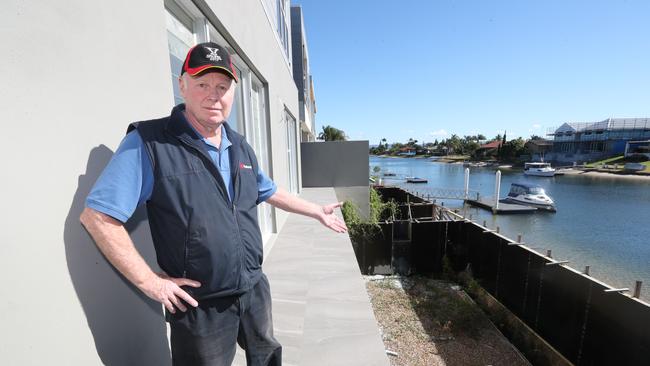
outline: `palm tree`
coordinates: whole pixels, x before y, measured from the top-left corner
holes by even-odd
[[[328,125],[322,127],[322,132],[318,136],[318,140],[331,141],[344,141],[347,139],[345,135],[344,131],[338,129],[334,127]]]

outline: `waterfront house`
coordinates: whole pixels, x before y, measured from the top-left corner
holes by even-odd
[[[650,138],[650,118],[610,118],[599,122],[573,123],[565,123],[549,134],[553,139],[552,153],[548,155],[549,160],[561,162],[583,162],[596,160],[615,155],[623,155],[628,141],[646,140]]]
[[[529,153],[532,161],[538,161],[546,158],[546,154],[552,150],[553,145],[553,141],[545,139],[540,138],[536,138],[527,141],[524,146]]]
[[[650,140],[643,141],[631,141],[627,142],[625,149],[625,157],[644,156],[650,159]]]
[[[404,148],[400,148],[398,154],[396,155],[405,156],[415,156],[416,154],[416,150],[415,148],[407,147],[402,147]]]
[[[481,145],[475,152],[475,157],[482,158],[495,155],[502,144],[502,140],[497,140]]]

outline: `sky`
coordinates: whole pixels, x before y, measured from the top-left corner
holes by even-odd
[[[509,137],[544,135],[565,122],[593,122],[611,118],[650,117],[650,1],[596,0],[519,0],[515,1],[409,0],[395,1],[375,0],[292,0],[292,5],[302,5],[317,106],[316,131],[321,131],[323,125],[330,125],[343,130],[351,140],[369,140],[372,145],[384,137],[389,142],[406,142],[410,137],[425,143],[447,138],[453,134],[461,136],[480,133],[492,137],[505,131]]]

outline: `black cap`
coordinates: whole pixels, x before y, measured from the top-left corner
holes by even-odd
[[[227,49],[213,42],[204,42],[196,45],[189,50],[182,68],[181,75],[186,72],[192,76],[196,76],[207,70],[219,71],[225,73],[237,82],[238,80],[237,75],[232,63],[231,57]]]

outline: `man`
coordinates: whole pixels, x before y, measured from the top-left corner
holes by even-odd
[[[173,365],[230,365],[234,357],[237,341],[245,351],[248,365],[281,365],[281,347],[273,335],[269,284],[261,268],[263,255],[261,235],[257,220],[257,204],[266,201],[280,209],[312,217],[338,233],[346,231],[345,224],[333,214],[339,203],[321,207],[296,197],[279,188],[260,170],[253,149],[226,122],[234,100],[237,77],[227,50],[216,43],[208,42],[193,47],[188,53],[182,68],[178,84],[185,103],[175,107],[169,117],[130,124],[127,135],[91,191],[80,219],[104,255],[124,276],[148,296],[164,305],[167,311],[166,318],[170,324]],[[158,262],[164,273],[154,273],[138,253],[123,226],[139,204],[146,202],[151,231]]]

